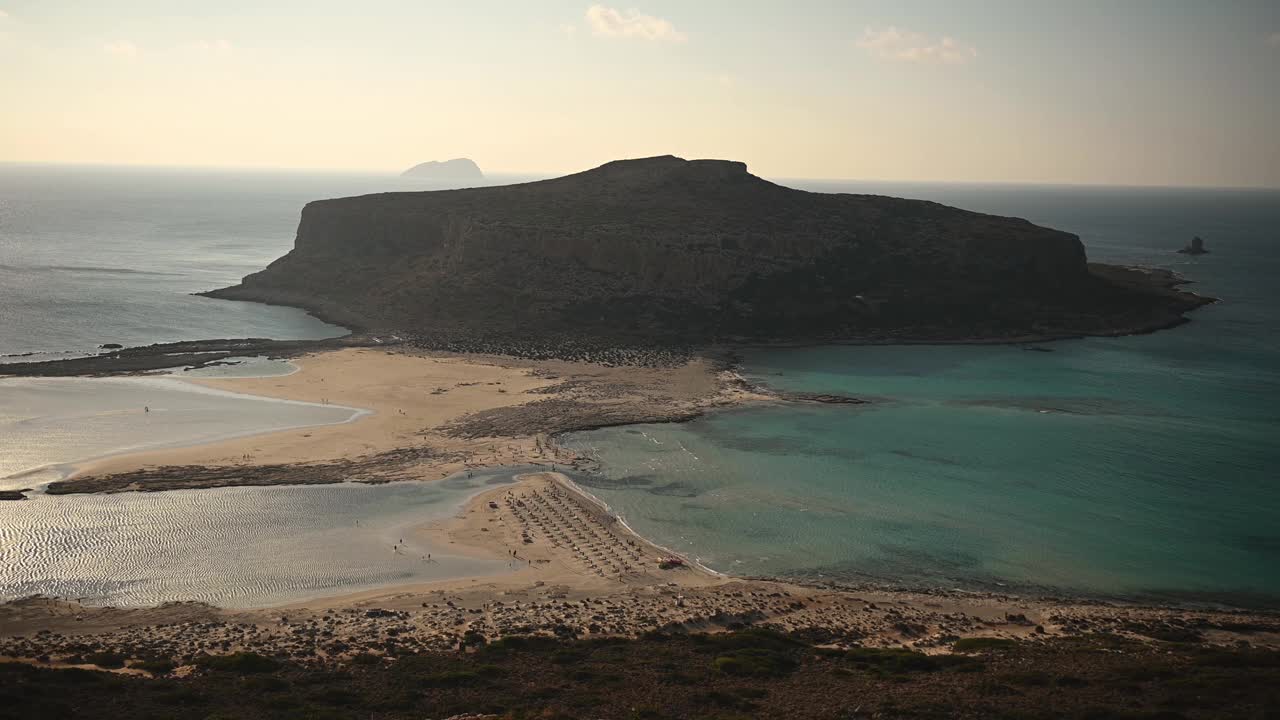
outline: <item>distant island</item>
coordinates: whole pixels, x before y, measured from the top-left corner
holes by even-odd
[[[750,174],[742,162],[661,157],[612,162],[585,172],[533,183],[450,191],[390,193],[311,202],[303,210],[294,250],[236,286],[211,292],[209,296],[298,306],[350,327],[422,336],[614,343],[695,345],[773,342],[1005,342],[1152,331],[1186,322],[1183,314],[1211,300],[1175,288],[1182,280],[1169,272],[1140,270],[1089,263],[1078,236],[1017,219],[971,212],[931,202],[870,195],[812,193],[780,186]]]
[[[403,172],[400,176],[428,179],[458,181],[483,180],[484,176],[477,164],[472,160],[465,158],[458,158],[445,161],[430,161],[418,164]]]
[[[1204,246],[1203,240],[1199,236],[1195,236],[1188,245],[1177,251],[1179,253],[1184,254],[1197,255],[1206,254],[1209,252]]]

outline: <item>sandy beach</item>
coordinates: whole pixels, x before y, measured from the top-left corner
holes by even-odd
[[[946,591],[927,593],[869,589],[847,590],[721,576],[687,565],[663,566],[665,552],[633,534],[563,477],[551,472],[522,475],[519,482],[475,496],[454,519],[422,526],[418,532],[459,552],[507,559],[513,572],[498,577],[460,578],[320,598],[264,609],[228,610],[197,603],[172,603],[150,608],[92,607],[56,598],[28,598],[0,606],[0,657],[64,666],[80,665],[87,654],[104,652],[139,658],[168,657],[180,665],[204,654],[250,651],[319,666],[342,665],[359,656],[397,657],[418,652],[443,651],[514,635],[545,634],[560,637],[637,637],[650,632],[712,632],[759,626],[796,634],[835,647],[909,648],[924,653],[948,653],[960,638],[991,638],[1035,643],[1106,633],[1150,643],[1179,638],[1225,646],[1280,647],[1280,622],[1273,615],[1131,606]]]
[[[469,468],[532,463],[582,463],[552,442],[555,433],[608,425],[688,419],[710,409],[773,399],[752,390],[710,360],[698,358],[674,368],[608,366],[590,363],[394,350],[347,349],[304,356],[294,361],[301,371],[285,376],[254,378],[207,378],[187,380],[204,386],[251,395],[362,408],[371,412],[352,423],[259,435],[203,445],[115,456],[81,466],[69,481],[52,485],[51,493],[147,490],[244,485],[438,479]]]
[[[192,380],[203,385],[265,396],[368,408],[372,414],[348,424],[271,434],[208,445],[112,458],[89,466],[69,483],[75,492],[238,485],[257,468],[284,468],[269,478],[284,483],[320,468],[361,469],[358,479],[434,479],[474,467],[537,462],[549,468],[472,497],[455,517],[413,530],[438,548],[508,562],[509,574],[379,588],[263,609],[228,610],[195,603],[173,603],[151,608],[93,607],[57,598],[28,598],[0,606],[0,656],[72,664],[93,648],[139,657],[190,658],[202,653],[248,650],[319,664],[343,663],[358,655],[395,656],[416,651],[451,649],[474,641],[518,634],[635,637],[651,631],[718,631],[757,625],[797,633],[837,646],[907,647],[925,652],[947,652],[958,637],[988,637],[1037,641],[1106,631],[1144,640],[1182,635],[1214,643],[1280,647],[1280,623],[1271,615],[1126,606],[944,591],[923,593],[874,589],[846,590],[722,576],[685,562],[667,563],[669,553],[637,536],[603,506],[549,466],[582,464],[551,442],[553,433],[597,425],[691,417],[711,409],[776,399],[746,389],[732,374],[701,358],[677,368],[608,367],[583,363],[349,349],[302,357],[300,372],[283,377]]]

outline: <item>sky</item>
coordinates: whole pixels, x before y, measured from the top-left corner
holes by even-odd
[[[659,155],[740,160],[765,177],[940,181],[1280,187],[1280,1],[1076,0],[842,0],[645,0],[395,1],[0,0],[0,161],[205,166],[399,170],[425,160],[470,157],[488,172],[543,173],[575,172],[618,158]]]

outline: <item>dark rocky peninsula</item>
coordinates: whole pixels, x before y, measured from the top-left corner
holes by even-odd
[[[390,193],[312,202],[304,208],[293,251],[236,286],[208,293],[214,297],[293,305],[349,327],[421,334],[436,344],[458,337],[499,339],[582,338],[625,344],[784,342],[990,342],[1146,332],[1186,322],[1183,314],[1211,300],[1176,289],[1182,280],[1171,273],[1089,264],[1079,237],[1019,219],[980,214],[929,202],[868,195],[810,193],[784,187],[751,175],[741,162],[663,157],[613,162],[575,175],[526,184],[434,192]]]
[[[432,161],[421,163],[403,172],[401,176],[437,180],[460,181],[479,181],[484,179],[483,173],[475,162],[466,158],[457,158],[452,160],[442,161]]]

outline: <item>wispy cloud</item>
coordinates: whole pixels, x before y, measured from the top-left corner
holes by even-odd
[[[0,21],[3,21],[9,17],[8,13],[2,9],[0,9]]]
[[[206,40],[201,39],[193,43],[189,47],[197,51],[202,52],[218,54],[225,54],[235,50],[235,46],[230,42],[224,39]]]
[[[586,12],[586,20],[593,34],[604,37],[631,38],[655,41],[681,42],[687,39],[686,35],[678,30],[670,21],[642,13],[635,9],[620,10],[599,5],[591,5]]]
[[[858,46],[874,57],[882,60],[919,63],[954,64],[966,63],[977,57],[976,47],[960,42],[948,36],[934,38],[918,32],[906,31],[891,26],[883,29],[867,28],[857,42]]]
[[[115,56],[132,58],[138,55],[140,51],[137,45],[129,41],[123,40],[119,40],[104,44],[103,49],[105,53]]]
[[[1280,47],[1280,32],[1274,32],[1269,35],[1266,39],[1267,44],[1272,47]]]

